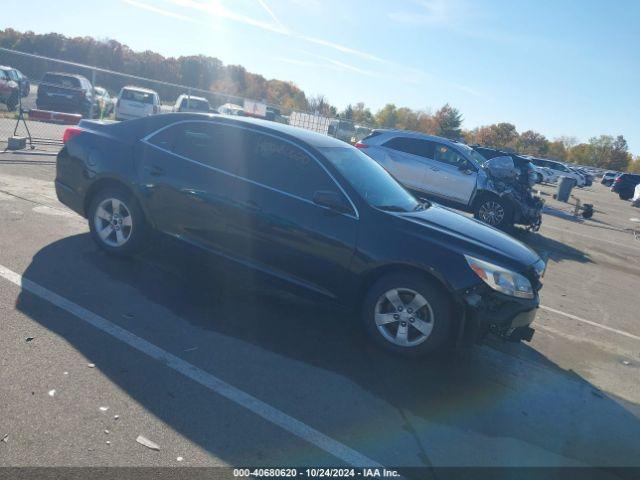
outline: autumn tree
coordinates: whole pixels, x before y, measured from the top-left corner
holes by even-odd
[[[459,110],[451,106],[447,103],[436,112],[434,116],[434,120],[437,127],[437,135],[443,137],[455,140],[460,140],[462,137],[462,132],[461,127],[463,118]]]
[[[527,130],[520,135],[517,141],[517,150],[519,153],[536,156],[545,156],[549,149],[549,143],[545,136],[537,132],[531,130]]]
[[[397,110],[395,104],[387,104],[375,114],[375,121],[378,126],[388,128],[395,128],[397,123]]]

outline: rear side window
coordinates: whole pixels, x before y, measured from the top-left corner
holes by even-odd
[[[8,78],[5,72],[6,71],[0,70],[0,80],[1,80],[5,81],[9,79]]]
[[[205,122],[195,122],[178,124],[161,131],[149,139],[150,143],[181,156],[261,184],[311,201],[314,193],[319,190],[339,191],[336,184],[319,165],[316,161],[299,148],[286,142],[273,137],[239,128]]]
[[[137,90],[123,89],[120,97],[124,100],[139,102],[139,103],[152,104],[154,103],[154,94],[150,92],[146,92]]]
[[[429,141],[415,138],[403,137],[395,137],[383,144],[383,146],[396,150],[415,155],[431,159],[433,159],[435,147],[434,143]]]

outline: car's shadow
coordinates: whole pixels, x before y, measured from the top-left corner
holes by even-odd
[[[550,259],[557,263],[567,260],[582,263],[592,263],[590,256],[581,250],[572,246],[545,236],[537,232],[530,232],[520,229],[516,229],[512,234],[513,236],[529,246],[545,259]]]
[[[437,440],[439,451],[465,451],[465,446],[446,443],[460,440],[449,432],[467,432],[469,437],[530,446],[534,452],[544,451],[587,465],[640,464],[640,425],[635,407],[605,395],[574,372],[566,371],[524,344],[517,347],[527,352],[523,361],[485,346],[418,360],[391,356],[370,345],[352,314],[300,299],[244,271],[213,263],[189,248],[176,247],[174,241],[162,240],[153,250],[131,260],[114,259],[99,251],[86,233],[62,239],[38,251],[23,276],[89,309],[107,302],[128,302],[144,310],[158,304],[203,331],[213,331],[346,379],[379,400],[396,408],[406,423],[402,428],[415,436],[417,446],[425,452],[420,460],[425,466],[435,460],[429,456]],[[230,427],[223,413],[209,410],[206,402],[198,399],[207,395],[158,363],[138,361],[134,368],[125,366],[138,353],[82,323],[61,321],[51,306],[23,290],[16,308],[68,341],[74,348],[96,363],[109,379],[140,405],[187,438],[232,465],[262,458],[246,442],[227,440],[224,449],[209,432]],[[495,461],[515,465],[532,461],[517,448],[510,453],[495,451]],[[101,299],[100,293],[115,283],[126,295],[122,298]],[[342,426],[342,431],[366,432],[361,418]],[[394,438],[381,434],[361,442],[383,442],[393,449]],[[281,381],[284,372],[266,372]],[[122,323],[119,315],[106,319]],[[464,457],[459,464],[469,464]]]

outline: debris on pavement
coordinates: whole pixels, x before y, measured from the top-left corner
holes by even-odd
[[[119,415],[114,415],[114,420],[118,420],[120,418]]]
[[[621,363],[626,366],[630,365],[630,362],[627,360],[622,360],[622,362]]]
[[[7,443],[8,441],[9,434],[8,433],[4,435],[1,440],[2,442]]]
[[[105,443],[108,445],[112,444],[111,443],[111,441],[106,441]]]
[[[51,397],[55,396],[56,392],[56,391],[57,390],[53,389],[49,391],[48,394]]]
[[[143,436],[139,435],[136,439],[136,443],[137,442],[146,447],[150,449],[158,451],[160,450],[159,446],[155,443],[148,439]]]
[[[179,462],[182,462],[184,460],[183,457],[179,456],[175,459]]]
[[[32,342],[30,341],[34,340],[34,337],[28,337],[24,340],[27,342]]]
[[[99,407],[100,411],[105,412],[110,408],[107,406],[101,406]]]
[[[109,434],[111,432],[109,430],[105,429],[104,432],[105,434]]]
[[[91,363],[90,362],[87,366],[90,368],[95,368],[95,364]]]
[[[63,374],[63,375],[67,375],[70,373],[68,371],[64,371]]]

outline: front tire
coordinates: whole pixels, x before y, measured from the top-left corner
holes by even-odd
[[[474,210],[474,218],[494,227],[503,230],[509,230],[513,225],[512,219],[513,215],[511,205],[504,200],[494,195],[485,195],[476,202]]]
[[[19,94],[14,92],[11,95],[7,100],[6,105],[8,111],[11,112],[15,111],[19,102],[19,97],[18,99]]]
[[[123,188],[117,187],[108,187],[97,192],[91,200],[88,214],[88,218],[91,234],[94,240],[100,248],[110,254],[120,256],[129,256],[143,249],[148,229],[144,215],[135,198]]]
[[[379,346],[394,353],[407,356],[420,356],[436,351],[445,345],[451,331],[453,318],[450,298],[447,292],[435,282],[415,274],[405,273],[385,275],[370,288],[364,300],[362,312],[362,319],[366,331]]]

